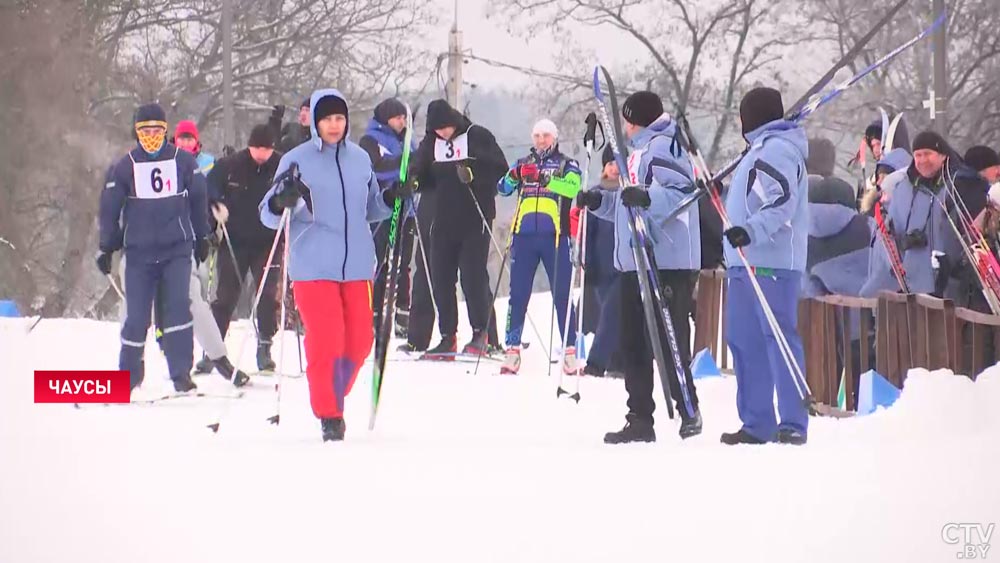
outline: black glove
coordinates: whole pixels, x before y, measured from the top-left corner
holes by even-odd
[[[647,190],[637,186],[628,186],[622,190],[621,197],[623,205],[630,208],[639,207],[647,210],[651,204],[651,199]]]
[[[277,215],[281,215],[285,209],[294,209],[302,195],[300,188],[298,183],[293,183],[285,186],[282,190],[272,195],[268,202],[268,207],[271,212]]]
[[[461,182],[465,184],[472,184],[474,177],[472,169],[468,166],[464,165],[458,165],[456,169],[457,174]]]
[[[107,275],[111,275],[112,265],[112,260],[113,252],[105,252],[101,251],[95,259],[97,267],[102,274]]]
[[[907,233],[903,239],[903,250],[925,248],[928,244],[928,239],[926,233],[923,231],[912,231]]]
[[[738,226],[734,226],[727,230],[723,234],[734,248],[738,248],[746,246],[751,243],[751,238],[748,232],[745,228]]]
[[[209,254],[210,246],[209,241],[205,238],[200,238],[195,241],[194,246],[194,257],[197,264],[199,265],[207,260]]]
[[[391,207],[394,205],[396,198],[406,199],[412,197],[414,190],[414,183],[409,180],[402,184],[397,183],[382,192],[382,197],[387,206]]]
[[[601,205],[603,200],[603,196],[599,190],[581,190],[578,194],[576,200],[576,205],[579,209],[585,207],[592,211],[596,211]]]

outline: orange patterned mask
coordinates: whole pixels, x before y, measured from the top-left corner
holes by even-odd
[[[165,142],[167,123],[160,121],[143,121],[135,124],[136,137],[140,145],[147,154],[156,154],[163,146]]]

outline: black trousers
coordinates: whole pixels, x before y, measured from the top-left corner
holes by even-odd
[[[395,308],[407,310],[410,308],[410,266],[413,250],[415,234],[415,220],[411,217],[406,217],[399,228],[399,235],[402,242],[399,268],[396,279],[396,297]],[[385,265],[373,282],[373,309],[376,318],[375,327],[380,326],[380,318],[384,308],[385,286],[391,263],[389,243],[390,225],[391,219],[380,223],[375,227],[374,238],[377,256],[379,260],[385,259]]]
[[[637,272],[622,273],[621,284],[621,318],[620,355],[623,365],[628,396],[627,404],[630,416],[652,423],[655,404],[653,397],[654,385],[654,358],[644,313]],[[658,274],[661,285],[670,295],[662,295],[667,302],[674,329],[685,380],[693,410],[698,411],[698,401],[690,366],[691,353],[689,316],[692,308],[694,288],[698,272],[686,270],[660,270]],[[657,306],[656,334],[660,341],[664,353],[669,386],[677,411],[683,418],[688,416],[681,391],[668,338],[661,315]]]
[[[461,286],[466,302],[470,324],[474,331],[485,331],[489,322],[492,294],[487,266],[490,249],[490,232],[483,228],[471,231],[463,230],[451,231],[439,223],[435,227],[432,237],[431,265],[434,295],[438,306],[438,327],[441,335],[453,335],[457,333],[458,319],[456,285],[461,271]],[[496,319],[492,314],[494,327]]]
[[[254,245],[233,243],[233,248],[237,263],[234,268],[232,256],[223,242],[219,249],[216,264],[216,273],[218,285],[215,301],[210,305],[221,335],[225,338],[231,318],[238,305],[241,290],[240,279],[248,280],[247,271],[252,272],[254,283],[259,284],[264,277],[264,270],[270,250],[270,244]],[[263,293],[256,312],[258,329],[261,341],[270,341],[277,331],[277,311],[278,305],[277,292],[280,280],[282,248],[280,242],[265,281]]]
[[[431,287],[428,283],[428,278],[433,276],[433,268],[429,273],[425,266],[425,262],[430,267],[432,253],[431,244],[434,221],[433,206],[426,198],[430,194],[422,194],[422,203],[417,209],[420,230],[419,235],[423,245],[418,245],[415,259],[415,270],[412,281],[412,290],[410,294],[410,307],[409,322],[407,334],[409,344],[420,351],[429,348],[436,316],[433,299],[431,293]],[[416,239],[416,225],[413,232]]]

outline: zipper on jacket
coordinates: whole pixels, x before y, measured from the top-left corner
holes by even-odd
[[[344,214],[344,224],[345,228],[344,241],[344,256],[342,266],[342,279],[346,280],[346,267],[348,256],[349,246],[348,242],[349,232],[349,221],[346,203],[346,186],[342,172],[341,166],[339,160],[339,154],[341,143],[338,143],[335,155],[335,159],[339,178],[341,182],[342,192],[342,203]]]

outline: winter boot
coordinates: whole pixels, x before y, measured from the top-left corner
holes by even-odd
[[[506,352],[503,364],[501,367],[500,373],[506,375],[515,375],[518,373],[521,364],[520,347],[516,346],[511,346]]]
[[[489,353],[488,347],[487,336],[486,332],[477,330],[473,334],[472,339],[463,348],[463,354],[474,355],[485,355]]]
[[[455,335],[442,336],[440,343],[436,346],[427,350],[420,359],[433,360],[437,360],[454,361],[457,348],[457,344]]]
[[[321,418],[322,437],[324,442],[329,441],[340,441],[344,440],[346,425],[343,418]]]
[[[564,375],[579,375],[580,370],[577,364],[576,351],[575,346],[566,346],[562,367]]]
[[[214,367],[214,362],[210,359],[204,353],[202,359],[198,361],[195,367],[193,375],[205,375],[211,373]]]
[[[396,337],[401,338],[407,338],[408,334],[408,329],[409,313],[408,309],[401,308],[397,308],[396,313],[396,319],[394,328]]]
[[[604,438],[605,444],[619,444],[637,442],[656,442],[656,437],[652,422],[640,420],[635,416],[630,414],[626,416],[627,423],[620,431],[607,433]]]
[[[693,417],[688,417],[682,414],[682,420],[679,431],[679,434],[682,439],[690,438],[701,434],[703,425],[701,416],[699,410],[696,410]]]
[[[250,379],[248,375],[241,371],[234,368],[234,367],[226,356],[224,356],[214,361],[214,365],[221,375],[226,379],[232,381],[235,387],[242,387],[249,383]]]
[[[188,374],[184,374],[172,380],[174,388],[177,393],[188,393],[197,391],[197,387],[196,385]]]
[[[758,445],[766,443],[765,441],[759,439],[742,429],[734,433],[723,433],[720,440],[722,444],[731,445],[747,444],[750,445]]]
[[[257,357],[257,363],[259,371],[273,371],[276,369],[276,365],[271,356],[271,341],[262,341],[258,342]]]
[[[805,445],[807,441],[807,436],[796,430],[788,428],[780,428],[777,433],[777,441],[782,444],[791,445]]]

